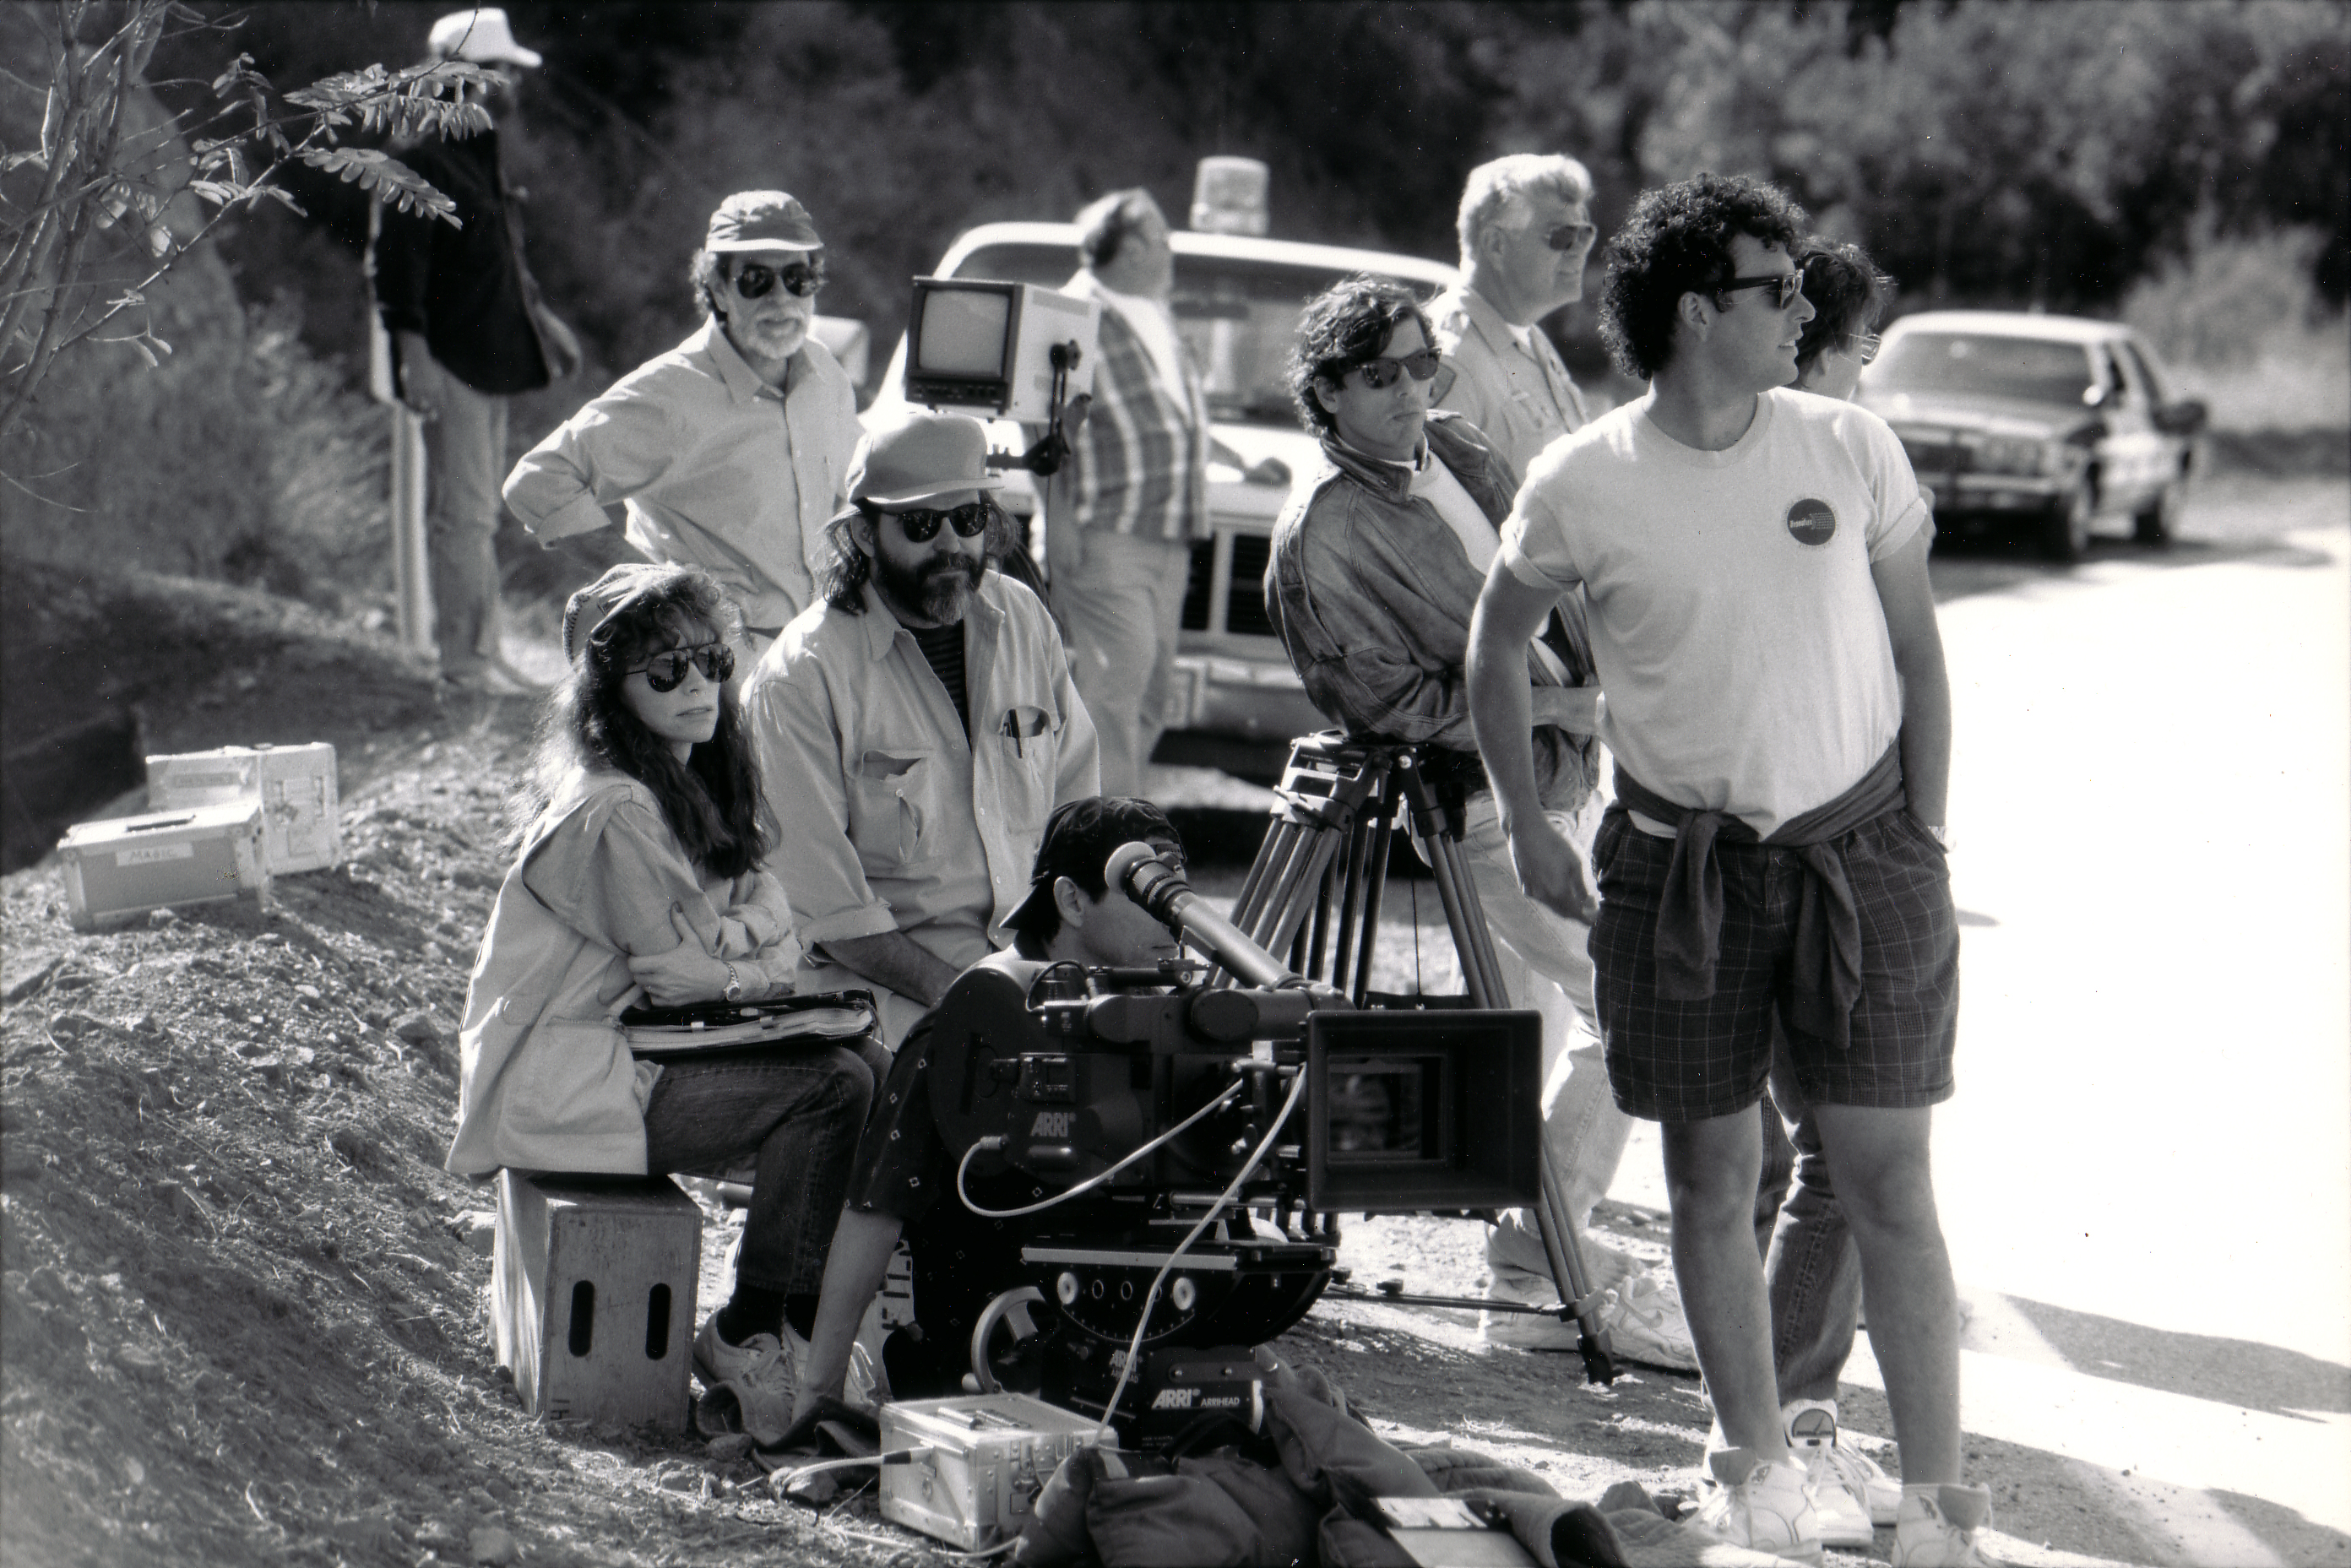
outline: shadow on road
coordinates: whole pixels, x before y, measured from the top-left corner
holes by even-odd
[[[2239,563],[2290,569],[2325,568],[2335,559],[2326,553],[2281,538],[2179,539],[2157,549],[2125,539],[2095,538],[2081,564],[2071,566],[2031,559],[2028,546],[1993,538],[1937,540],[1930,562],[1930,580],[1938,604],[1973,595],[2001,591],[2023,584],[2066,581],[2084,567],[2120,561],[2166,570]]]
[[[2077,1374],[2294,1418],[2308,1418],[2307,1413],[2351,1413],[2351,1368],[2260,1343],[2167,1331],[2011,1296],[2008,1301]]]

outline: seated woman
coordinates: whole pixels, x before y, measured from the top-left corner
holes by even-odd
[[[445,1164],[455,1174],[480,1177],[500,1169],[656,1175],[713,1168],[754,1155],[758,1169],[730,1300],[701,1327],[693,1357],[707,1388],[727,1387],[754,1433],[779,1433],[791,1412],[795,1366],[782,1342],[795,1315],[807,1332],[874,1078],[859,1051],[825,1041],[791,1041],[720,1058],[651,1062],[633,1059],[617,1015],[642,998],[659,1007],[788,995],[802,952],[782,887],[760,867],[775,828],[763,814],[756,757],[726,689],[737,617],[712,579],[695,568],[618,566],[569,600],[563,626],[570,673],[543,710],[533,774],[518,805],[518,843],[474,968],[464,1024],[458,1130]]]

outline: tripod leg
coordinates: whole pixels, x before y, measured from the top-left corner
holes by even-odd
[[[1540,1198],[1535,1209],[1539,1230],[1560,1298],[1573,1308],[1580,1328],[1579,1350],[1590,1382],[1606,1384],[1615,1375],[1613,1354],[1583,1265],[1579,1231],[1566,1201],[1564,1175],[1554,1168],[1550,1141],[1539,1140]],[[1499,962],[1475,888],[1467,873],[1458,841],[1440,829],[1423,841],[1437,875],[1438,888],[1462,962],[1473,1007],[1508,1007],[1511,1003],[1499,977]]]

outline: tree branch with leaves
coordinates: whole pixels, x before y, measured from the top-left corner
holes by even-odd
[[[166,118],[160,129],[141,133],[127,124],[126,103],[146,89],[145,67],[168,29],[227,30],[176,0],[57,0],[39,7],[46,83],[9,71],[0,91],[46,93],[37,146],[0,147],[0,444],[28,416],[57,357],[90,341],[130,343],[152,367],[172,349],[148,327],[101,338],[111,323],[147,304],[146,293],[236,212],[269,200],[303,211],[282,180],[298,164],[335,175],[388,206],[459,225],[452,201],[384,150],[346,141],[354,135],[390,142],[469,136],[492,126],[479,100],[489,77],[476,66],[451,59],[392,70],[379,65],[329,77],[298,90],[278,92],[242,53],[209,85],[210,107]],[[191,234],[174,233],[165,210],[183,190],[209,210]]]

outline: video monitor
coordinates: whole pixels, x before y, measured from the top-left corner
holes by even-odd
[[[1541,1016],[1531,1010],[1388,1010],[1314,1013],[1308,1020],[1308,1207],[1317,1211],[1385,1212],[1513,1207],[1536,1202],[1539,1190]]]
[[[1038,423],[1052,417],[1056,349],[1069,363],[1061,390],[1071,399],[1091,390],[1101,306],[1097,302],[1029,284],[996,279],[919,277],[914,279],[905,359],[904,391],[908,402],[946,411]]]
[[[977,381],[997,381],[1004,377],[1013,303],[1011,286],[1001,284],[935,286],[925,295],[910,349],[910,373],[925,378],[942,377]]]

